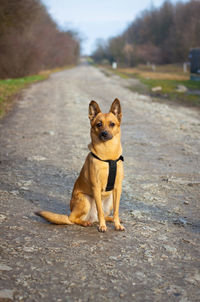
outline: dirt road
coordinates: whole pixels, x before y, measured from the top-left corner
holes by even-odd
[[[134,85],[133,80],[128,81],[115,76],[106,76],[99,70],[89,66],[79,66],[73,69],[54,74],[47,80],[34,85],[25,91],[12,112],[0,122],[0,217],[1,237],[0,270],[1,274],[0,291],[0,301],[53,301],[57,302],[86,301],[156,301],[160,302],[169,301],[188,302],[199,301],[200,291],[200,204],[200,126],[199,111],[153,102],[150,97],[140,95],[129,90],[127,86]],[[49,224],[34,215],[35,211],[42,209],[64,213],[69,210],[70,196],[74,182],[88,152],[87,146],[90,140],[89,133],[88,106],[91,99],[98,101],[103,111],[107,111],[115,97],[121,99],[123,114],[122,138],[125,161],[125,175],[120,213],[126,228],[126,232],[116,232],[110,223],[106,234],[99,233],[96,226],[85,228],[78,226],[57,226]]]

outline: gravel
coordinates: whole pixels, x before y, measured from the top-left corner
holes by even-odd
[[[25,91],[12,110],[0,123],[0,140],[1,144],[0,167],[0,221],[1,235],[0,272],[1,276],[0,291],[0,301],[65,301],[69,302],[74,301],[163,301],[198,302],[200,293],[200,275],[199,271],[200,241],[199,203],[200,197],[200,164],[199,160],[200,142],[200,125],[199,112],[194,109],[152,101],[151,97],[144,96],[128,89],[133,83],[115,76],[107,76],[93,66],[81,65],[72,69],[53,74],[48,80],[33,85]],[[69,214],[69,203],[73,185],[88,152],[87,146],[90,141],[89,133],[88,104],[94,98],[105,113],[115,97],[120,99],[123,112],[122,141],[125,160],[125,176],[121,201],[120,215],[127,230],[122,233],[116,232],[112,223],[108,224],[108,231],[102,234],[97,231],[97,225],[86,228],[78,226],[55,226],[34,215],[34,212],[43,209]]]

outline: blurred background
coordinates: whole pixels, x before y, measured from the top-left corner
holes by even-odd
[[[80,56],[90,56],[94,62],[102,64],[111,64],[116,61],[118,66],[133,67],[139,64],[172,64],[188,62],[190,49],[200,47],[200,1],[195,0],[185,1],[142,0],[138,1],[124,0],[95,1],[89,0],[82,1],[78,0],[71,1],[59,0],[0,0],[0,78],[19,77],[37,73],[42,70],[65,66],[77,63]]]

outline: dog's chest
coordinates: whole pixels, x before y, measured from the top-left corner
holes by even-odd
[[[96,175],[97,178],[97,182],[101,184],[101,190],[104,191],[105,191],[105,189],[107,185],[108,178],[109,172],[109,167],[108,163],[102,163],[101,166]]]
[[[93,223],[94,222],[98,222],[98,218],[96,204],[94,199],[89,196],[87,197],[89,201],[91,206],[89,211],[87,215],[84,218],[85,221],[89,221]],[[105,197],[102,197],[102,205],[105,217],[109,215],[112,207],[113,201],[113,199],[112,194],[109,195]]]

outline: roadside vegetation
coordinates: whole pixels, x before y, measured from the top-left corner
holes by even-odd
[[[103,66],[105,74],[109,75],[107,71],[113,72],[124,78],[136,78],[140,80],[139,85],[134,85],[129,88],[142,93],[147,93],[154,97],[159,97],[159,99],[173,100],[182,103],[190,105],[200,105],[200,81],[191,81],[189,71],[183,73],[183,62],[189,70],[189,53],[191,48],[200,48],[200,24],[199,20],[200,10],[200,2],[195,0],[190,0],[186,2],[179,1],[175,3],[165,0],[161,6],[157,8],[152,5],[151,8],[144,11],[135,19],[134,19],[120,35],[112,37],[106,41],[102,40],[98,40],[95,50],[92,55],[93,63]],[[110,68],[112,64],[117,64],[117,69]]]
[[[158,65],[183,63],[188,61],[189,50],[192,48],[200,47],[200,24],[199,20],[200,12],[200,2],[195,0],[184,2],[179,1],[174,4],[170,1],[166,0],[158,9],[153,6],[149,9],[144,11],[135,19],[128,26],[123,33],[117,36],[113,37],[106,41],[102,40],[97,41],[96,49],[92,55],[95,62],[102,64],[106,61],[112,63],[114,60],[118,65],[125,67],[134,67],[140,64],[146,64],[147,62]]]
[[[0,79],[20,78],[26,76],[36,74],[42,70],[50,69],[64,66],[76,63],[79,57],[80,44],[76,34],[72,31],[68,30],[61,30],[53,20],[40,0],[14,0],[10,1],[6,0],[1,0],[0,5]]]
[[[12,108],[13,102],[23,89],[34,83],[45,80],[46,79],[53,73],[66,69],[72,68],[75,65],[71,65],[60,68],[55,68],[51,70],[47,70],[39,72],[38,74],[19,78],[7,79],[0,80],[0,118],[2,118],[9,109]]]
[[[14,98],[23,88],[32,83],[46,79],[51,73],[73,65],[78,62],[80,49],[80,42],[77,34],[69,30],[61,30],[53,20],[40,0],[1,0],[0,3],[0,117],[2,117],[12,105]]]
[[[101,66],[102,70],[107,70],[121,77],[126,79],[131,78],[137,78],[141,83],[145,85],[145,89],[141,90],[141,86],[129,86],[130,89],[137,92],[150,95],[156,98],[172,100],[187,105],[196,106],[200,106],[200,81],[191,81],[189,72],[185,73],[183,71],[182,66],[174,65],[165,65],[155,66],[156,70],[152,71],[152,66],[139,65],[135,68],[121,68],[113,69],[110,67]],[[178,91],[182,89],[182,92]]]
[[[42,75],[36,75],[24,77],[23,78],[11,79],[0,80],[0,117],[1,117],[8,111],[12,104],[13,98],[24,88],[33,83],[46,79],[48,75],[44,75],[40,74]]]

